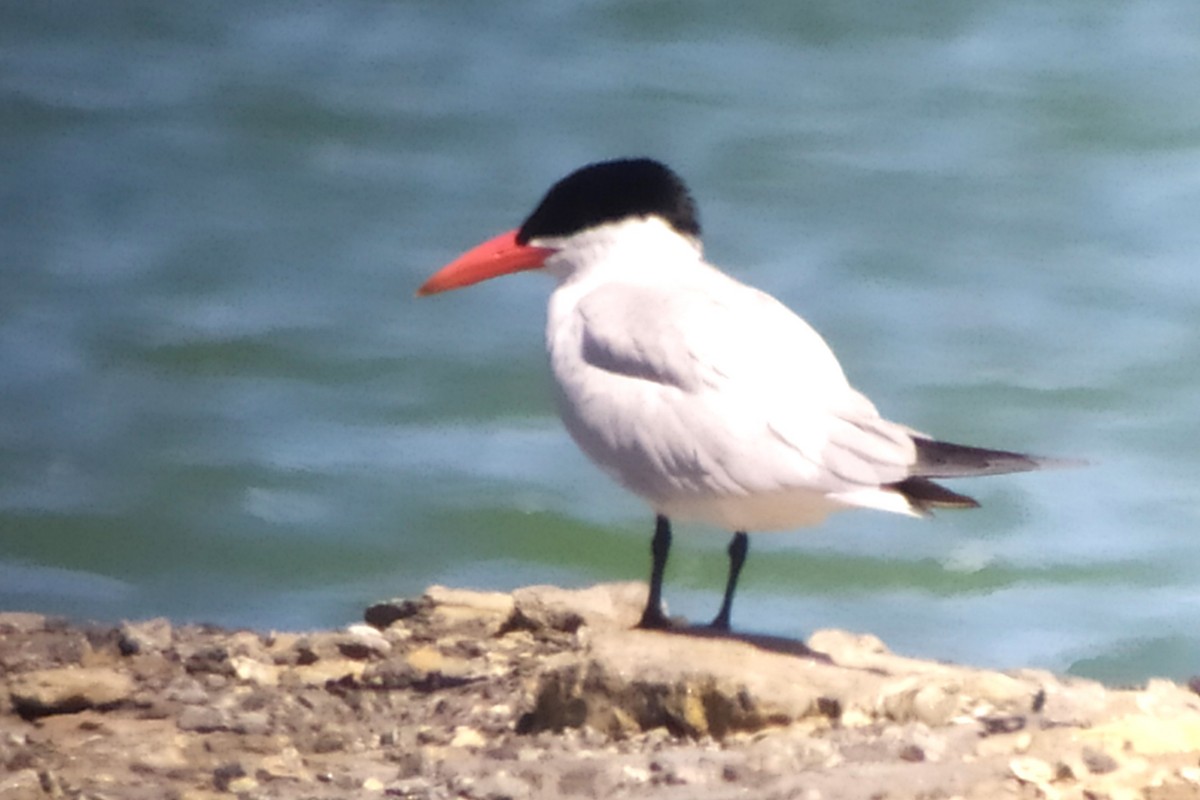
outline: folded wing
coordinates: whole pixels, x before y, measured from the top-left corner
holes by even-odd
[[[823,339],[805,322],[773,298],[714,272],[708,278],[723,285],[674,286],[668,291],[653,285],[607,283],[583,297],[575,307],[574,334],[550,347],[561,390],[571,401],[562,404],[564,418],[584,449],[634,491],[655,494],[690,491],[756,493],[798,490],[829,494],[877,487],[906,479],[917,454],[909,429],[881,418],[872,403],[848,384],[841,367]]]

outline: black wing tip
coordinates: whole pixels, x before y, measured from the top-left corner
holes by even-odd
[[[1034,468],[1040,470],[1069,469],[1089,467],[1094,465],[1093,461],[1086,459],[1038,456],[1030,456],[1028,457],[1038,465]]]
[[[1080,459],[1041,456],[1002,450],[962,445],[921,437],[913,437],[917,450],[917,461],[912,470],[915,476],[930,478],[950,478],[980,476],[1044,470],[1075,468],[1089,466],[1090,462]]]

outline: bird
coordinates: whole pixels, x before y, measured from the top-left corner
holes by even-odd
[[[939,508],[976,508],[979,502],[933,480],[1013,473],[1055,466],[1051,458],[944,442],[881,416],[872,401],[852,387],[832,349],[812,326],[774,297],[732,277],[704,260],[697,203],[683,180],[665,164],[651,158],[622,158],[586,164],[555,183],[521,225],[475,246],[431,275],[417,290],[418,296],[432,295],[512,273],[537,269],[556,281],[548,302],[545,341],[559,415],[578,447],[622,486],[643,499],[654,513],[649,591],[638,627],[656,630],[676,627],[663,609],[662,585],[672,540],[672,520],[706,523],[731,532],[728,573],[722,602],[710,628],[730,631],[733,599],[749,546],[748,533],[787,530],[818,524],[836,510],[871,509],[922,518]]]

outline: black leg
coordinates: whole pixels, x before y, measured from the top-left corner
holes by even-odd
[[[664,515],[657,515],[655,530],[651,548],[653,558],[647,603],[641,619],[637,627],[647,629],[662,629],[670,627],[670,623],[662,610],[662,580],[671,544],[671,533],[669,520]]]
[[[748,551],[748,538],[746,532],[736,532],[729,545],[728,550],[730,565],[725,593],[721,607],[717,615],[711,623],[711,628],[729,631],[732,602],[738,579]]]

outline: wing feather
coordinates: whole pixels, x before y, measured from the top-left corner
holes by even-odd
[[[562,398],[561,409],[569,429],[586,452],[635,492],[663,496],[681,492],[762,493],[802,489],[820,493],[846,493],[903,480],[916,455],[909,429],[882,419],[870,401],[851,387],[831,350],[815,330],[775,299],[714,271],[699,285],[666,288],[638,283],[604,283],[578,299],[567,324],[557,325],[548,342]]]

